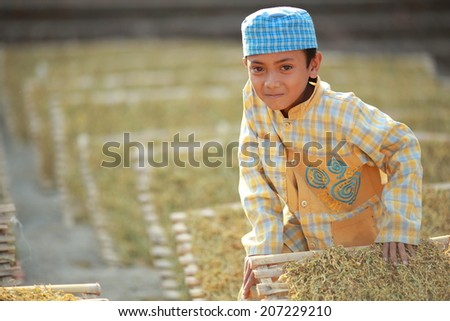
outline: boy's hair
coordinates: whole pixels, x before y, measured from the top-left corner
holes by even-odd
[[[305,52],[306,58],[306,67],[310,67],[309,66],[312,60],[316,56],[317,52],[317,48],[311,48],[307,49],[302,50]],[[244,58],[246,58],[245,56]]]
[[[317,52],[317,48],[308,48],[310,49],[305,49],[304,51],[306,55],[306,64],[308,68],[313,58],[316,56]]]

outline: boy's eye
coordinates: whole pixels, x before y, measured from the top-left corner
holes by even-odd
[[[293,67],[290,65],[284,65],[280,68],[284,71],[287,71],[292,69]]]
[[[251,71],[256,73],[258,72],[262,72],[263,70],[263,68],[259,66],[253,66],[255,67],[251,67]]]

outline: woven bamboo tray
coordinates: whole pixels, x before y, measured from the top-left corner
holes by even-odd
[[[5,285],[18,284],[17,276],[20,275],[20,268],[17,264],[16,259],[16,252],[14,231],[15,213],[16,209],[14,203],[7,203],[5,204],[0,204],[0,286]]]
[[[287,293],[288,293],[288,289],[287,285],[279,280],[279,278],[283,273],[283,267],[286,263],[294,261],[301,261],[306,259],[316,253],[321,251],[308,251],[306,252],[302,252],[279,254],[269,255],[253,256],[249,258],[253,267],[255,277],[259,282],[256,287],[258,298],[260,300],[265,300],[269,301],[278,300],[288,300]],[[442,249],[446,249],[449,245],[450,241],[450,235],[444,235],[446,236],[433,237],[432,240],[442,245]],[[349,250],[355,249],[357,248],[349,248]]]

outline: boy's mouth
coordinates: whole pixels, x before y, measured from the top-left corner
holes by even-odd
[[[270,93],[272,94],[265,94],[266,97],[271,98],[278,98],[282,96],[284,94],[280,93],[276,94]]]

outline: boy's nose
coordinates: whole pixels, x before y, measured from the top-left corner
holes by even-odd
[[[269,88],[275,88],[279,86],[280,85],[279,78],[272,74],[269,74],[266,79],[265,84],[266,87]]]

